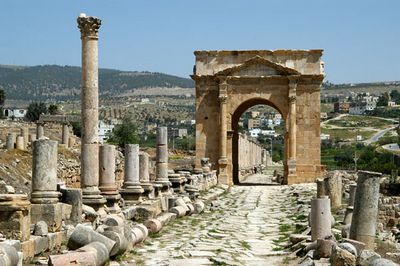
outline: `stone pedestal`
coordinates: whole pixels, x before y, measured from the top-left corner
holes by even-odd
[[[355,195],[354,207],[352,220],[350,230],[350,238],[365,243],[367,249],[373,250],[376,231],[376,223],[378,212],[379,188],[381,173],[363,171],[359,171],[358,174],[357,187]]]
[[[24,137],[22,136],[17,136],[16,139],[16,149],[21,150],[25,150]]]
[[[27,199],[27,195],[21,194],[0,194],[0,233],[5,237],[9,239],[16,239],[21,241],[25,241],[29,240],[30,235],[31,213],[30,215],[31,208],[31,204]]]
[[[143,152],[139,152],[139,177],[140,183],[144,191],[143,194],[146,198],[150,199],[154,198],[154,190],[153,186],[150,182],[149,171],[149,156],[147,153]]]
[[[72,206],[71,211],[70,221],[74,224],[76,224],[81,223],[82,217],[82,191],[81,189],[73,188],[61,188],[62,198],[62,202],[63,202]]]
[[[100,175],[99,188],[103,197],[107,200],[106,204],[110,213],[120,213],[121,211],[120,207],[119,207],[118,203],[121,197],[119,193],[118,194],[118,189],[116,184],[115,173],[115,145],[100,145],[100,153],[99,157],[100,161]]]
[[[99,150],[98,144],[82,144],[81,165],[81,185],[83,197],[83,203],[92,207],[97,211],[103,212],[103,208],[106,201],[101,195],[98,187],[99,183],[99,161],[92,158],[98,158]]]
[[[184,191],[184,187],[185,181],[186,179],[180,174],[169,174],[168,177],[170,182],[171,182],[173,190],[176,193],[183,193]]]
[[[45,221],[48,226],[49,233],[50,232],[56,232],[60,230],[62,221],[63,219],[63,204],[61,203],[47,204],[33,204],[32,202],[31,207],[31,224],[35,224],[39,221]]]
[[[157,137],[156,142],[157,140],[156,161],[156,178],[155,183],[162,185],[162,192],[168,192],[169,188],[171,184],[169,180],[168,179],[168,134],[167,127],[158,127],[157,130]]]
[[[106,201],[101,195],[98,187],[99,183],[99,154],[98,145],[99,141],[98,134],[98,31],[101,24],[101,20],[95,17],[88,17],[82,13],[77,20],[81,34],[82,46],[82,68],[81,103],[82,132],[81,143],[81,185],[83,196],[83,203],[94,208],[99,212],[103,212],[103,206]]]
[[[123,186],[120,192],[121,196],[122,196],[126,203],[137,203],[141,201],[141,196],[144,191],[140,184],[139,177],[139,144],[125,144],[125,158],[124,181]]]
[[[320,238],[324,239],[332,235],[331,230],[331,215],[330,202],[329,197],[325,196],[321,198],[315,198],[311,200],[311,240],[314,241]]]
[[[8,133],[6,140],[6,149],[8,150],[12,150],[16,147],[15,146],[16,137],[14,133]]]
[[[67,148],[69,144],[69,125],[67,124],[63,124],[62,129],[62,144],[66,145]]]
[[[54,204],[58,202],[58,198],[60,194],[57,190],[57,141],[41,139],[33,142],[32,174],[32,187],[31,202],[37,204]]]

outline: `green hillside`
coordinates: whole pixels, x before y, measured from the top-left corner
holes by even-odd
[[[7,99],[20,100],[65,100],[78,98],[80,93],[81,71],[81,67],[50,65],[24,67],[0,65],[0,88],[5,91]],[[170,88],[174,87],[189,88],[194,88],[194,83],[191,79],[153,72],[133,72],[108,69],[99,69],[99,84],[100,94],[102,98],[113,97],[140,88]]]

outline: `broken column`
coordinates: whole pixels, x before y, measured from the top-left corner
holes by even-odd
[[[67,124],[63,124],[62,127],[62,144],[66,145],[66,147],[68,147],[69,141],[69,125]]]
[[[16,137],[16,149],[21,150],[25,150],[24,137],[19,135],[19,136]]]
[[[161,185],[162,187],[162,191],[164,192],[168,191],[171,184],[168,178],[168,132],[167,127],[158,127],[157,130],[157,136],[156,141],[157,139],[156,161],[156,178],[155,183]]]
[[[44,137],[44,124],[42,123],[37,123],[36,134],[37,139],[40,139]]]
[[[324,239],[332,235],[331,230],[331,214],[330,201],[327,196],[323,196],[320,198],[313,198],[311,201],[311,236],[312,242],[320,238]]]
[[[124,200],[128,203],[136,203],[141,201],[141,195],[144,191],[140,184],[139,177],[139,144],[125,144],[125,160],[124,179],[123,188],[119,191]]]
[[[32,174],[32,191],[31,195],[32,211],[31,221],[34,225],[38,221],[43,220],[48,224],[49,230],[53,232],[58,230],[60,227],[62,218],[61,211],[61,207],[58,203],[58,197],[62,194],[57,191],[57,149],[58,145],[57,141],[42,139],[33,142]]]
[[[149,157],[148,153],[144,152],[139,152],[139,177],[140,183],[142,187],[144,190],[143,195],[148,198],[152,198],[154,197],[153,193],[152,193],[154,189],[152,184],[150,183],[149,170]]]
[[[24,143],[24,149],[27,149],[28,145],[29,135],[29,128],[27,128],[23,127],[22,129],[21,127],[21,131],[20,135],[23,137]]]
[[[92,207],[97,210],[101,210],[106,200],[100,195],[100,191],[98,187],[99,181],[99,150],[98,145],[99,141],[98,136],[98,30],[101,24],[101,20],[95,17],[88,17],[82,13],[77,20],[81,34],[82,46],[82,74],[81,107],[82,126],[81,151],[81,185],[83,196],[83,203]]]
[[[350,231],[350,238],[365,243],[365,248],[368,249],[373,250],[376,231],[376,223],[378,212],[379,188],[379,182],[382,174],[380,173],[364,171],[359,171],[358,174],[357,187],[355,195],[354,207]]]
[[[100,153],[99,157],[100,161],[100,175],[99,188],[103,197],[107,200],[106,204],[110,213],[119,213],[121,210],[118,204],[119,200],[120,200],[121,196],[118,191],[116,183],[115,172],[115,157],[116,159],[115,150],[115,145],[110,145],[105,144],[100,146]]]
[[[14,133],[8,133],[6,140],[6,148],[7,150],[11,150],[14,149],[15,145],[15,143],[16,137]]]
[[[342,177],[339,171],[335,171],[332,176],[326,177],[324,180],[326,192],[329,197],[331,201],[331,208],[334,209],[340,208],[340,207],[342,203]]]

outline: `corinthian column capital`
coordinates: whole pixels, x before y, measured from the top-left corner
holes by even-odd
[[[82,14],[77,18],[78,28],[79,28],[81,33],[81,37],[88,37],[97,38],[98,36],[98,31],[101,25],[101,21],[99,18],[95,17],[89,17],[84,14]]]

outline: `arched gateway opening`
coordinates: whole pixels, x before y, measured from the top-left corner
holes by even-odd
[[[218,183],[231,185],[237,181],[235,175],[237,164],[237,159],[236,128],[238,116],[251,106],[258,104],[265,104],[273,107],[280,112],[285,122],[284,180],[285,184],[308,182],[314,182],[316,177],[321,176],[324,169],[320,162],[320,87],[324,78],[323,65],[321,60],[322,50],[280,50],[276,51],[260,50],[252,51],[195,51],[196,63],[192,77],[196,83],[196,167],[201,167],[200,162],[202,158],[209,158],[212,169],[218,171]]]
[[[283,176],[283,171],[286,160],[285,154],[286,130],[286,125],[281,113],[274,105],[264,99],[256,98],[242,103],[235,111],[232,116],[232,172],[234,184],[256,184],[263,185],[280,183],[276,176]],[[246,178],[249,176],[257,176],[256,174],[263,178],[256,178],[258,179]],[[274,175],[274,181],[271,179]]]

